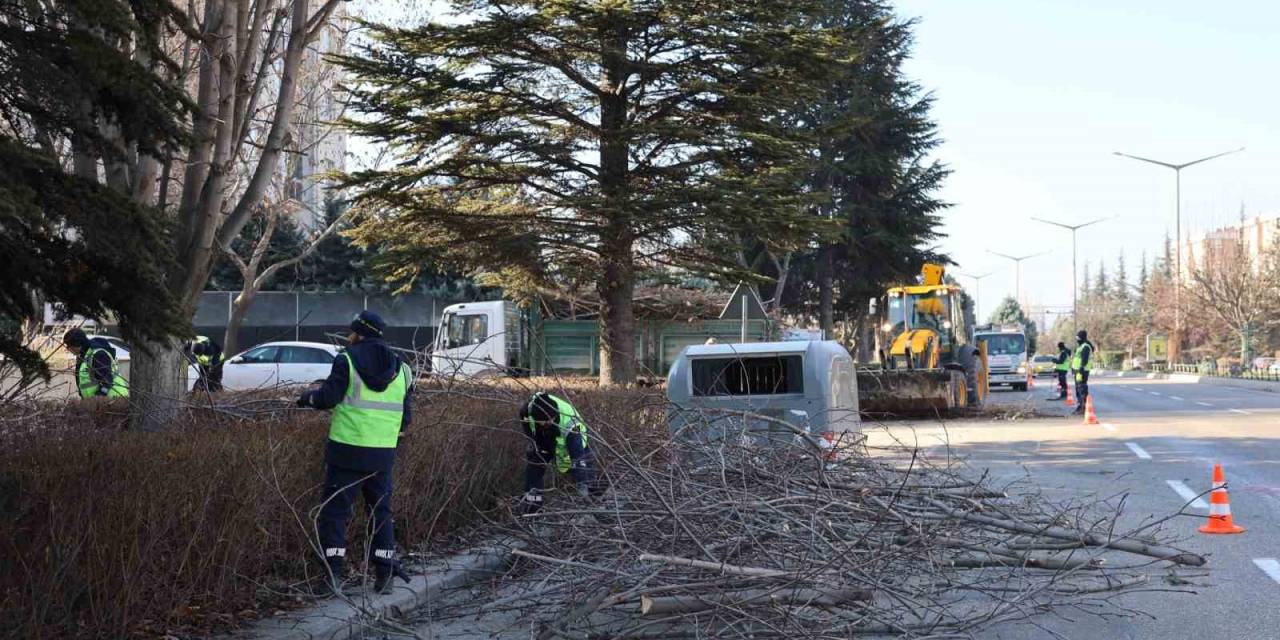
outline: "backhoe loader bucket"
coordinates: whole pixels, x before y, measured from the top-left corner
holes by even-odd
[[[858,371],[857,379],[861,412],[865,415],[931,415],[951,412],[967,407],[968,394],[964,371],[945,369],[888,370],[869,368]]]

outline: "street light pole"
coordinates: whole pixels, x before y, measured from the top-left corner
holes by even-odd
[[[1101,218],[1077,225],[1070,225],[1038,218],[1032,217],[1033,220],[1067,229],[1071,231],[1072,237],[1072,309],[1073,329],[1078,329],[1078,314],[1077,301],[1078,297],[1077,268],[1077,254],[1076,233],[1078,229],[1098,223],[1107,218]]]
[[[1014,261],[1015,265],[1015,277],[1016,281],[1015,290],[1015,296],[1019,305],[1022,306],[1021,291],[1021,262],[1024,260],[1045,255],[1051,252],[1043,252],[1035,254],[1031,254],[1022,256],[1012,256],[988,250],[988,253]]]
[[[1214,159],[1243,151],[1245,147],[1223,152],[1180,164],[1170,163],[1132,155],[1120,152],[1113,152],[1114,155],[1160,166],[1175,170],[1175,222],[1176,244],[1175,309],[1175,319],[1174,336],[1171,342],[1174,348],[1170,358],[1171,362],[1180,356],[1181,322],[1182,312],[1180,298],[1180,293],[1182,278],[1181,250],[1183,241],[1180,228],[1181,208],[1180,185],[1180,173],[1182,169]]]
[[[960,274],[960,276],[970,278],[975,281],[975,316],[980,315],[980,307],[981,297],[980,284],[981,280],[993,274],[995,272],[988,272],[980,275]]]

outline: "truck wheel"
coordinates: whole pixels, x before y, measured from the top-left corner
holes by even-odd
[[[1011,385],[1014,391],[1025,392],[1029,389],[1026,383],[1018,384]]]

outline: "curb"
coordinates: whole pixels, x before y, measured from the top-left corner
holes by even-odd
[[[430,562],[407,585],[398,580],[392,593],[372,598],[362,595],[349,596],[349,602],[331,598],[303,610],[286,614],[260,622],[236,637],[260,640],[349,640],[369,631],[369,623],[379,618],[398,618],[425,604],[445,590],[456,588],[501,574],[510,564],[513,549],[523,548],[524,544],[514,540],[501,540],[451,557]]]

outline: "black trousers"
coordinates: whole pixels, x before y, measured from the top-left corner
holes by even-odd
[[[372,532],[370,539],[370,561],[375,564],[394,566],[394,523],[391,511],[392,482],[390,469],[384,472],[360,471],[327,465],[324,489],[324,500],[318,520],[319,541],[327,560],[345,557],[347,543],[346,528],[358,493],[362,495],[366,511],[369,515]]]
[[[1058,380],[1059,396],[1061,399],[1065,399],[1069,391],[1068,378],[1069,371],[1061,370],[1056,371]]]
[[[206,389],[211,392],[220,391],[223,389],[222,383],[223,373],[223,364],[220,362],[211,366],[197,365],[199,376],[193,388],[195,390],[201,390]]]
[[[545,487],[545,474],[548,467],[554,468],[556,463],[554,442],[542,442],[530,437],[530,446],[526,454],[525,491],[542,491]],[[593,493],[597,489],[593,483],[592,456],[589,448],[583,446],[581,435],[572,432],[566,438],[566,448],[571,460],[570,475],[578,485],[588,487]]]
[[[1086,400],[1089,394],[1088,385],[1089,371],[1081,371],[1076,374],[1075,394],[1079,409],[1078,410],[1083,411]]]

